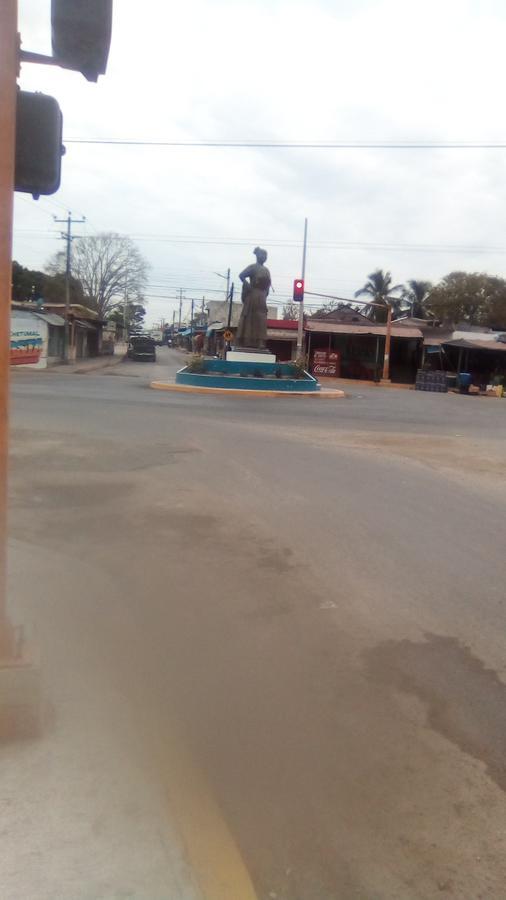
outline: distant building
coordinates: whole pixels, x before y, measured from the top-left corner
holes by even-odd
[[[61,316],[34,308],[34,304],[22,303],[13,303],[11,310],[10,347],[10,365],[18,367],[45,368],[50,365],[60,362],[63,354],[64,328],[64,320]]]
[[[13,302],[11,306],[11,365],[28,365],[32,367],[41,368],[61,362],[64,350],[65,316],[65,305],[54,303],[23,303]],[[111,346],[102,347],[102,332],[105,322],[100,320],[97,312],[79,304],[70,304],[69,309],[69,361],[97,356],[104,352],[111,352]]]

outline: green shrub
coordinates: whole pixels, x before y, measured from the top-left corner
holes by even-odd
[[[206,360],[202,355],[198,354],[193,354],[190,359],[187,367],[190,372],[197,374],[201,374],[206,372]]]
[[[304,378],[306,374],[306,361],[303,356],[299,356],[297,359],[291,362],[291,366],[294,378],[299,379]]]

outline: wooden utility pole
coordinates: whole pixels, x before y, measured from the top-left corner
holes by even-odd
[[[61,232],[61,237],[66,243],[66,260],[65,283],[65,317],[63,362],[68,363],[69,359],[70,337],[70,323],[69,319],[70,307],[71,266],[71,249],[73,237],[72,234],[72,224],[81,224],[86,221],[85,217],[78,219],[72,219],[72,215],[69,211],[66,219],[59,219],[54,215],[54,222],[67,225],[66,232]]]
[[[0,4],[0,245],[0,659],[11,659],[15,654],[13,632],[7,616],[7,582],[6,573],[7,551],[7,481],[8,435],[9,369],[10,361],[10,315],[12,280],[12,249],[16,106],[16,81],[18,72],[17,49],[17,0],[3,0]]]
[[[392,305],[387,302],[387,317],[386,330],[385,343],[384,360],[382,381],[390,381],[390,358],[391,338],[392,316]]]

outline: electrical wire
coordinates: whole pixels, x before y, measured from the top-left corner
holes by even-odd
[[[64,143],[72,144],[110,146],[186,148],[268,149],[317,149],[414,150],[497,149],[506,149],[506,143],[500,142],[369,142],[352,141],[348,142],[310,142],[265,141],[170,141],[123,139],[64,138]]]

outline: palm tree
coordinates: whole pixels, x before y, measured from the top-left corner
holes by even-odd
[[[392,285],[392,277],[390,272],[385,272],[381,269],[377,269],[368,276],[368,280],[364,286],[359,290],[355,292],[355,297],[366,295],[370,296],[373,303],[384,307],[384,311],[377,306],[367,306],[366,313],[374,321],[386,321],[387,315],[387,306],[392,305],[394,312],[399,306],[400,298],[391,296],[395,293],[402,290],[404,286],[400,284],[396,285]]]
[[[421,318],[426,318],[429,311],[427,305],[432,287],[432,283],[427,281],[411,279],[407,282],[408,288],[403,292],[402,299],[410,304],[410,313],[412,317]]]

